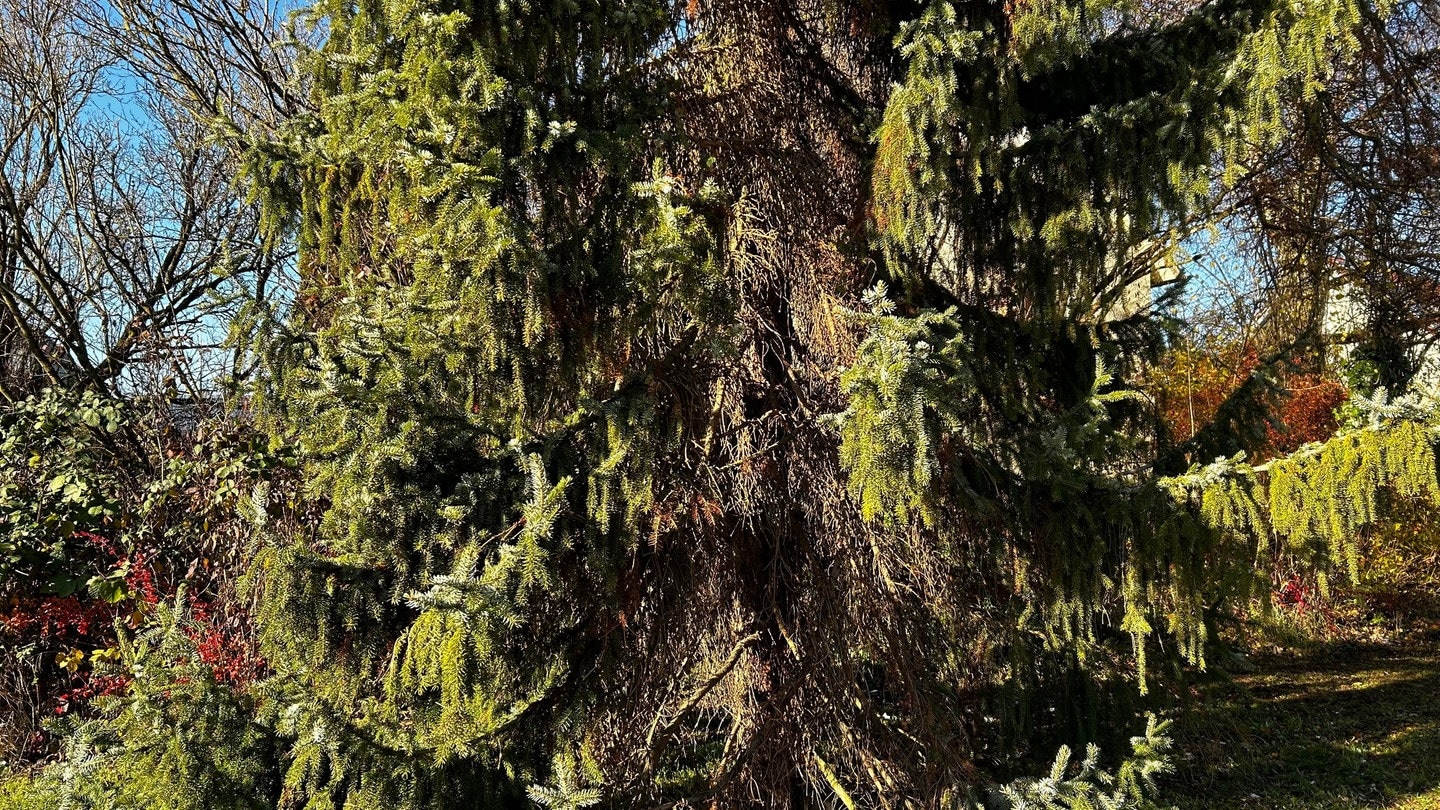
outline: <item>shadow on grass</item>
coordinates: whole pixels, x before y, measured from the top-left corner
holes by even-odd
[[[1403,647],[1344,645],[1285,657],[1273,656],[1257,660],[1258,672],[1201,686],[1199,701],[1176,722],[1177,772],[1167,780],[1164,800],[1185,810],[1204,808],[1440,808],[1440,646],[1433,642]]]

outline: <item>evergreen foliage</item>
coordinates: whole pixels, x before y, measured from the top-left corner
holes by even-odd
[[[310,492],[329,506],[315,535],[274,538],[256,561],[265,648],[305,696],[286,721],[296,740],[286,781],[286,799],[302,806],[436,806],[507,799],[548,774],[552,752],[583,749],[587,713],[604,694],[595,681],[616,666],[596,622],[614,622],[616,582],[653,517],[655,455],[674,440],[676,424],[655,390],[656,378],[697,346],[724,354],[730,304],[710,223],[700,210],[713,194],[688,195],[644,154],[645,132],[661,114],[666,75],[648,66],[668,29],[668,8],[652,3],[475,4],[387,2],[320,5],[331,35],[311,64],[318,95],[315,119],[295,122],[295,154],[269,200],[272,207],[297,198],[299,230],[311,306],[296,332],[276,337],[268,392],[276,439],[301,448]]]
[[[1437,418],[1427,404],[1375,405],[1373,422],[1260,467],[1233,456],[1173,475],[1135,382],[1160,334],[1155,317],[1107,318],[1180,215],[1237,172],[1246,143],[1275,137],[1278,95],[1315,93],[1330,51],[1351,46],[1351,0],[1216,0],[1167,15],[1108,0],[897,4],[610,0],[323,0],[314,10],[328,41],[306,59],[314,109],[248,150],[245,174],[272,225],[297,234],[304,282],[296,319],[263,331],[260,411],[274,448],[295,451],[317,520],[270,523],[260,496],[251,584],[270,680],[231,694],[188,672],[170,633],[126,653],[130,672],[161,671],[74,739],[109,741],[35,777],[101,807],[161,796],[178,808],[256,804],[311,810],[486,806],[965,807],[1063,740],[1088,742],[1134,718],[1105,702],[1144,687],[1157,635],[1201,666],[1215,600],[1259,593],[1256,562],[1281,544],[1353,574],[1353,534],[1375,519],[1382,490],[1434,497]],[[984,806],[1022,808],[1145,807],[1166,750],[1155,720],[1114,772],[1090,749],[1074,774],[1065,747],[1047,777],[1008,782]],[[1067,703],[1081,716],[1068,726],[1046,717]],[[133,789],[106,774],[147,773]]]
[[[1170,742],[1163,735],[1168,725],[1151,715],[1148,719],[1145,734],[1131,738],[1132,756],[1124,761],[1115,774],[1098,769],[1099,750],[1093,744],[1087,748],[1085,758],[1079,765],[1075,774],[1067,779],[1071,756],[1068,746],[1060,749],[1048,775],[1040,778],[1024,778],[1003,786],[994,792],[986,807],[1007,810],[1117,810],[1152,807],[1147,797],[1154,789],[1154,777],[1168,770],[1167,757]]]
[[[128,689],[120,695],[97,698],[98,719],[71,721],[65,729],[64,760],[28,780],[11,780],[0,794],[0,806],[8,810],[149,810],[191,810],[196,807],[235,810],[275,806],[274,737],[257,716],[254,700],[216,681],[213,671],[201,659],[192,636],[184,631],[193,620],[184,609],[183,589],[173,605],[156,611],[147,629],[133,636],[120,632],[120,655],[114,670],[131,676]]]

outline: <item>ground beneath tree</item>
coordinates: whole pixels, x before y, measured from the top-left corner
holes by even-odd
[[[1163,800],[1181,810],[1248,808],[1440,810],[1440,629],[1412,633],[1390,644],[1339,643],[1298,652],[1252,658],[1256,671],[1201,686],[1197,704],[1184,713],[1173,729],[1177,744],[1177,773],[1166,782]]]

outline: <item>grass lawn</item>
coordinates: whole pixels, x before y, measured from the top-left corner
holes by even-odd
[[[1167,780],[1162,800],[1183,810],[1206,808],[1263,808],[1440,810],[1440,633],[1432,630],[1389,645],[1345,643],[1253,659],[1257,671],[1201,686],[1197,703],[1183,713],[1173,729],[1177,745],[1177,772]]]

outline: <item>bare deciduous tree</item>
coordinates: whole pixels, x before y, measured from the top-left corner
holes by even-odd
[[[1340,340],[1353,341],[1376,366],[1376,383],[1397,391],[1409,384],[1424,349],[1440,338],[1440,146],[1440,2],[1420,0],[1393,6],[1385,15],[1373,3],[1357,31],[1362,47],[1337,61],[1322,91],[1288,110],[1289,133],[1275,147],[1258,151],[1247,167],[1248,177],[1223,203],[1223,214],[1216,216],[1224,236],[1215,252],[1222,258],[1206,276],[1205,290],[1213,295],[1208,313],[1223,324],[1240,325],[1241,339],[1278,353]],[[1350,335],[1337,335],[1325,318],[1335,292],[1344,289],[1351,298],[1362,321]]]
[[[270,297],[289,266],[285,251],[266,241],[252,206],[234,186],[234,150],[214,136],[222,115],[235,127],[267,125],[296,103],[284,83],[287,72],[278,19],[267,6],[255,12],[224,4],[0,0],[0,329],[0,396],[13,401],[44,385],[88,387],[118,395],[181,387],[197,399],[215,380],[236,371],[237,354],[223,345],[233,308],[243,300]]]

